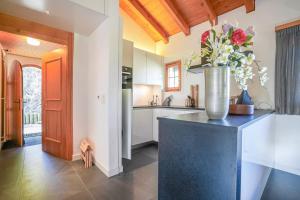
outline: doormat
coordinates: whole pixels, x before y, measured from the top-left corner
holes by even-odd
[[[29,146],[41,144],[41,136],[34,136],[32,137],[25,137],[24,140],[24,146]]]
[[[11,141],[7,141],[3,144],[2,149],[3,150],[4,150],[18,147],[18,146],[15,142]]]

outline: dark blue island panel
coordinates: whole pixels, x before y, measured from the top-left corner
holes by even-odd
[[[170,118],[159,118],[159,167],[158,200],[231,200],[240,199],[241,181],[241,159],[242,137],[242,128],[271,113],[271,111],[257,111],[256,115],[244,117],[238,116],[230,116],[226,119],[222,121],[209,121],[205,113],[188,114]]]

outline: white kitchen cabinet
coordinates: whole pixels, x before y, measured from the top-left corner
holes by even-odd
[[[159,128],[158,123],[159,125],[157,118],[157,117],[161,117],[161,109],[153,109],[153,140],[157,142],[159,141],[159,137],[157,136],[159,136],[158,131],[159,133]]]
[[[163,86],[164,73],[163,62],[163,58],[160,56],[155,54],[149,53],[147,53],[147,84],[154,85],[159,85]]]
[[[164,72],[163,61],[163,57],[155,54],[151,53],[135,48],[134,47],[133,54],[133,84],[138,84],[155,85],[159,85],[163,86]]]
[[[122,61],[122,65],[128,67],[133,67],[133,52],[134,48],[133,46],[133,42],[127,40],[123,40],[123,46]]]
[[[153,141],[153,109],[135,109],[133,110],[132,121],[133,119],[132,126],[132,145],[140,144],[143,143]]]
[[[184,114],[194,113],[201,112],[205,112],[200,110],[177,109],[159,108],[155,109],[149,108],[145,108],[147,109],[135,109],[133,110],[132,121],[133,119],[132,128],[132,145],[141,144],[147,142],[154,141],[158,142],[159,140],[159,121],[156,119],[159,117],[173,117],[177,115]]]
[[[134,47],[133,54],[133,84],[147,84],[147,56],[146,58],[147,53],[145,51],[135,48]]]
[[[195,110],[177,109],[159,108],[157,109],[153,109],[153,140],[157,142],[159,141],[159,121],[156,119],[159,117],[173,117],[177,115],[183,114],[187,114],[201,112],[205,112],[201,110]]]

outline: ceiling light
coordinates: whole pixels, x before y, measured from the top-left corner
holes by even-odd
[[[40,41],[36,39],[29,37],[27,37],[27,43],[30,45],[35,46],[39,46],[40,45]]]

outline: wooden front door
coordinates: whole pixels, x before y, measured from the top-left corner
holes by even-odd
[[[7,101],[6,108],[6,116],[7,118],[6,123],[7,139],[16,141],[16,142],[18,146],[22,146],[23,144],[23,96],[22,65],[16,59],[8,69],[7,72],[7,76],[6,81],[7,79],[6,88],[7,86],[6,103]]]
[[[68,72],[67,63],[67,48],[61,48],[63,49],[58,49],[44,55],[42,61],[42,147],[43,151],[47,152],[53,155],[64,159],[68,159],[67,146],[67,79]]]
[[[14,90],[15,88],[14,103],[14,116],[16,119],[14,120],[16,131],[15,131],[17,135],[17,143],[19,146],[23,146],[23,81],[22,70],[22,66],[19,61],[16,65],[15,68],[15,85]]]

